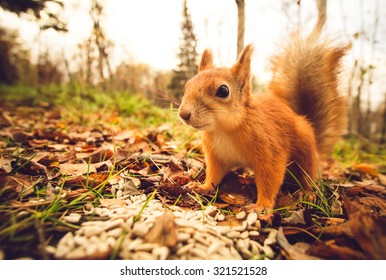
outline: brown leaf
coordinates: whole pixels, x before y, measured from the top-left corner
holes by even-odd
[[[256,188],[253,182],[247,185],[242,184],[240,180],[243,180],[236,174],[232,172],[226,176],[223,181],[219,189],[218,196],[225,202],[234,205],[240,206],[245,206],[255,202],[256,194]]]
[[[328,222],[324,228],[317,227],[312,230],[313,234],[317,235],[322,234],[326,237],[338,238],[339,237],[345,238],[349,237],[353,237],[353,232],[352,234],[351,228],[348,222],[341,222],[343,223],[328,225]]]
[[[181,171],[185,170],[184,169],[181,162],[177,160],[174,156],[172,156],[170,157],[169,166],[170,170],[174,172]]]
[[[16,161],[12,161],[11,163],[14,170],[16,170],[21,173],[29,175],[42,175],[47,176],[47,170],[45,166],[27,158],[18,158],[18,160]]]
[[[381,217],[369,211],[358,203],[350,201],[349,199],[345,199],[344,201],[349,218],[349,223],[353,233],[355,239],[368,257],[372,259],[386,259],[386,217]]]
[[[11,172],[12,170],[12,166],[11,161],[13,161],[9,158],[4,157],[0,157],[0,175],[6,174]]]
[[[53,153],[49,153],[42,157],[38,160],[37,161],[38,163],[43,165],[47,167],[51,167],[58,166],[59,164],[59,162],[58,155],[57,155]]]
[[[64,163],[59,165],[60,169],[60,172],[64,175],[73,175],[77,176],[85,174],[90,173],[96,172],[96,168],[94,166],[83,163],[77,164],[75,164]]]
[[[29,140],[33,138],[33,134],[32,133],[28,133],[22,130],[14,130],[13,132],[12,130],[13,141],[19,143],[27,143],[28,141]]]
[[[86,186],[87,183],[89,187],[95,187],[101,184],[106,180],[109,175],[104,173],[92,173],[87,176],[83,175],[78,175],[74,177],[68,178],[70,177],[65,178],[64,184],[66,187],[77,186],[82,186],[82,187]]]
[[[380,174],[379,174],[378,178],[380,183],[384,186],[386,186],[386,175]]]
[[[108,160],[112,158],[114,154],[114,149],[112,145],[106,145],[96,150],[89,154],[82,154],[81,156],[77,156],[77,158],[82,159],[83,159],[87,162],[93,163],[97,163]]]
[[[303,224],[301,225],[306,225],[306,223],[304,217],[304,209],[299,209],[301,210],[293,211],[289,217],[285,218],[282,219],[289,224],[294,225]]]
[[[153,226],[145,238],[146,241],[150,243],[157,243],[170,248],[174,247],[177,243],[177,230],[176,225],[174,219],[174,215],[172,211],[166,210],[164,215],[158,217]]]
[[[372,176],[376,177],[380,174],[379,173],[376,167],[373,165],[365,163],[360,163],[362,164],[354,164],[352,168],[355,170],[365,174],[368,174]]]
[[[28,178],[28,176],[18,174],[14,176],[0,176],[0,196],[9,195],[16,195],[21,194],[22,196],[26,196],[32,193],[33,193],[33,185]]]
[[[166,141],[164,136],[161,134],[157,134],[156,137],[156,141],[157,145],[161,148],[165,146],[166,145]]]
[[[386,215],[386,201],[378,196],[368,195],[369,196],[359,197],[358,196],[357,201],[366,206],[370,208],[374,211],[375,209],[381,215]]]
[[[307,250],[310,249],[311,245],[306,243],[300,242],[296,243],[293,245],[290,244],[286,238],[283,232],[283,228],[281,227],[278,229],[277,240],[278,243],[284,251],[283,252],[287,259],[296,260],[311,260],[320,259],[317,257],[313,256],[306,253]]]
[[[350,240],[344,239],[336,239],[330,240],[322,243],[318,243],[311,247],[306,252],[314,254],[317,256],[324,259],[331,259],[352,260],[365,259],[365,256],[356,248],[354,244],[351,244]]]

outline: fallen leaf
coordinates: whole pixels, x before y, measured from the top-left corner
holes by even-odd
[[[379,174],[376,167],[373,165],[365,163],[362,163],[358,164],[354,164],[352,168],[355,170],[365,174],[368,174],[372,176],[377,177]]]
[[[91,164],[98,163],[104,161],[106,161],[112,158],[114,154],[114,149],[112,145],[106,145],[96,150],[89,154],[82,154],[81,156],[77,156],[77,158],[82,159],[83,159],[87,162],[90,162]]]
[[[178,243],[177,236],[177,230],[176,225],[174,220],[174,216],[173,212],[169,210],[165,210],[165,214],[158,217],[153,226],[145,237],[145,240],[150,243],[157,243],[163,246],[166,246],[170,248],[174,247]]]
[[[350,201],[349,199],[345,199],[344,201],[346,209],[349,219],[349,224],[352,230],[354,237],[357,242],[367,256],[372,259],[386,259],[386,218],[382,217],[370,212],[358,203]]]
[[[63,163],[59,165],[60,171],[62,174],[63,175],[73,175],[77,176],[85,174],[90,173],[96,172],[96,168],[94,166],[83,163],[77,164],[75,164]]]
[[[42,175],[47,176],[47,170],[45,166],[36,162],[35,162],[31,159],[29,159],[24,157],[22,158],[18,158],[18,159],[11,162],[11,164],[13,168],[13,170],[15,170],[18,172],[29,175]]]
[[[9,196],[11,197],[17,195],[27,196],[32,193],[33,193],[33,185],[28,178],[28,176],[18,174],[14,176],[0,176],[0,196],[5,197],[5,196]]]
[[[290,244],[286,238],[283,232],[283,228],[279,226],[277,237],[277,241],[280,246],[283,250],[283,252],[287,259],[296,260],[313,260],[320,259],[320,258],[310,255],[306,251],[311,248],[311,245],[306,243],[300,242],[296,243],[293,245]]]
[[[345,239],[332,239],[334,240],[329,240],[325,242],[322,242],[315,244],[306,251],[309,253],[311,253],[319,257],[324,259],[343,260],[356,260],[367,259],[357,248],[353,248],[354,245],[352,241]]]
[[[306,223],[304,217],[304,209],[299,209],[301,210],[293,211],[289,217],[285,218],[283,218],[284,221],[291,225],[297,225],[301,224],[302,225],[306,225]]]
[[[384,186],[386,186],[386,175],[380,174],[379,174],[378,178],[380,183]]]

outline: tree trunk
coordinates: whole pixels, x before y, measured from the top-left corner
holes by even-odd
[[[382,129],[381,133],[380,144],[385,144],[386,142],[386,93],[384,97],[385,104],[383,110],[383,120]]]
[[[237,41],[237,55],[238,57],[244,47],[244,43],[245,23],[245,1],[243,0],[236,0],[237,7],[238,11],[238,22]]]

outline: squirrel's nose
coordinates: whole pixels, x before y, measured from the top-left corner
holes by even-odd
[[[184,121],[188,121],[190,119],[191,115],[191,113],[187,111],[180,111],[179,114],[180,118],[184,120]]]

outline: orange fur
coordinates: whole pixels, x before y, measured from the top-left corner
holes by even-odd
[[[282,185],[288,163],[294,162],[300,167],[293,170],[304,188],[309,190],[309,185],[305,177],[304,171],[312,179],[316,179],[320,156],[332,146],[343,126],[342,116],[344,108],[342,99],[338,95],[336,78],[339,60],[344,53],[345,48],[332,48],[329,43],[319,41],[319,34],[313,34],[303,40],[297,37],[274,59],[274,67],[275,75],[270,86],[270,94],[259,96],[251,94],[250,66],[253,50],[251,45],[247,45],[232,68],[218,68],[214,67],[212,53],[207,50],[203,54],[197,75],[187,82],[183,99],[178,113],[186,123],[197,129],[203,130],[203,144],[207,167],[205,184],[197,188],[202,192],[211,192],[214,188],[233,167],[248,167],[254,171],[258,190],[257,203],[251,207],[259,209],[270,209],[274,207],[276,197]],[[229,95],[220,97],[216,93],[222,85],[229,89]]]

